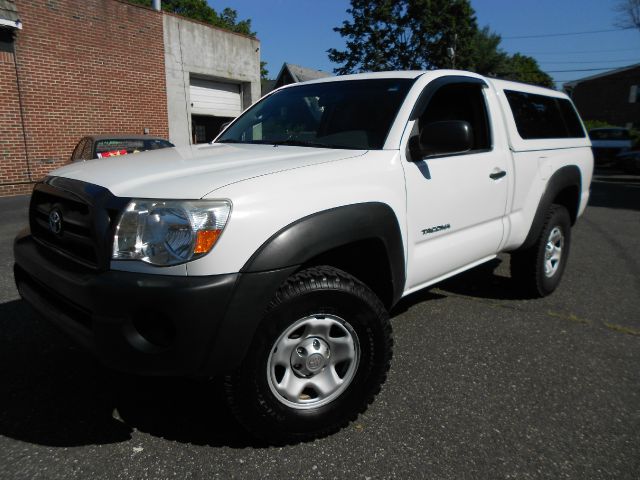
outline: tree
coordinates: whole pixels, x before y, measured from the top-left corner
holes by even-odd
[[[260,64],[260,75],[261,79],[267,79],[269,72],[267,68],[266,69],[267,62],[263,61],[261,61]]]
[[[618,0],[618,1],[614,8],[619,14],[618,20],[616,25],[621,28],[636,28],[640,31],[640,0]]]
[[[477,32],[474,38],[474,63],[470,70],[487,76],[517,81],[552,88],[556,87],[551,76],[542,71],[534,58],[517,53],[513,55],[509,55],[500,48],[501,37],[487,26]]]
[[[220,15],[214,9],[208,5],[206,0],[163,0],[161,4],[163,10],[189,18],[197,20],[238,33],[244,34],[250,36],[255,37],[255,32],[251,32],[251,19],[237,21],[237,11],[230,8],[225,8]],[[130,2],[150,7],[153,0],[128,0]]]
[[[555,88],[555,84],[552,78],[546,73],[540,69],[536,60],[532,57],[517,53],[512,56],[508,57],[505,63],[503,71],[498,71],[496,77],[511,80],[537,85],[549,88]]]
[[[473,38],[477,30],[475,14],[468,0],[351,0],[351,7],[347,11],[352,17],[353,21],[344,21],[341,27],[333,29],[346,39],[346,50],[342,51],[332,48],[328,50],[329,58],[332,62],[342,65],[334,69],[334,73],[343,74],[369,71],[446,68],[454,66],[458,68],[467,68],[472,65],[473,55]],[[451,47],[456,54],[452,57],[448,54]]]
[[[352,17],[352,21],[344,21],[341,27],[333,28],[346,39],[346,50],[342,51],[332,48],[328,50],[330,60],[341,65],[333,70],[338,74],[373,71],[448,68],[465,69],[489,76],[508,79],[550,87],[554,86],[553,79],[540,69],[535,59],[518,53],[510,56],[500,48],[501,37],[487,26],[482,29],[478,29],[475,13],[468,0],[351,0],[351,7],[347,11]],[[450,55],[452,48],[454,55]]]
[[[471,70],[483,75],[492,76],[496,76],[501,72],[506,71],[506,65],[509,61],[509,57],[499,46],[502,38],[497,33],[491,32],[489,27],[486,26],[482,29],[477,31],[473,40],[473,63]]]
[[[231,30],[235,32],[255,37],[256,33],[251,31],[251,19],[237,21],[237,10],[226,7],[218,17],[218,24],[214,23],[214,25]]]

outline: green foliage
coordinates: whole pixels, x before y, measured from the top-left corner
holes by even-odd
[[[588,132],[589,130],[596,128],[616,128],[619,126],[612,125],[605,121],[597,120],[583,120],[584,125]]]
[[[342,51],[332,48],[328,50],[330,61],[342,65],[334,69],[335,73],[342,74],[371,71],[447,68],[455,64],[455,68],[467,68],[472,64],[473,52],[473,38],[477,29],[476,18],[468,0],[351,0],[351,7],[347,11],[352,17],[354,21],[344,21],[341,27],[333,29],[346,39],[346,50]],[[447,51],[449,47],[455,48],[455,60],[449,57]]]
[[[477,31],[474,36],[473,43],[473,62],[471,70],[483,75],[492,76],[496,76],[501,72],[505,72],[509,57],[499,46],[502,38],[497,33],[491,32],[489,27],[486,26],[482,29]]]
[[[512,56],[503,51],[500,47],[501,38],[498,34],[491,32],[488,26],[476,32],[474,39],[474,63],[470,70],[488,76],[537,85],[549,88],[555,88],[554,79],[540,69],[538,63],[534,58],[517,53]]]
[[[206,23],[235,32],[255,37],[255,32],[251,32],[251,20],[246,20],[238,21],[237,16],[237,11],[230,8],[226,8],[220,13],[217,12],[207,4],[206,0],[163,0],[161,4],[163,10]],[[129,2],[146,6],[151,7],[152,0],[128,0]]]
[[[449,68],[465,69],[486,75],[554,88],[554,83],[551,77],[540,69],[535,59],[521,54],[509,55],[500,48],[501,37],[488,27],[478,28],[475,13],[468,0],[351,0],[351,7],[346,12],[352,16],[352,21],[347,21],[333,29],[346,39],[346,50],[342,51],[332,48],[328,50],[330,61],[341,65],[333,70],[338,74],[374,71]],[[454,49],[456,58],[451,58],[446,50],[450,47]]]
[[[605,121],[597,120],[583,120],[586,130],[589,131],[595,128],[620,128],[620,125],[613,125]],[[640,130],[633,128],[630,130],[630,134],[634,149],[640,147]]]
[[[537,62],[534,58],[517,53],[507,59],[503,72],[498,72],[497,76],[505,79],[542,86],[549,88],[556,88],[553,79],[549,75],[541,70]]]
[[[269,72],[267,68],[266,69],[267,62],[263,61],[261,61],[260,64],[260,75],[261,79],[267,79]]]

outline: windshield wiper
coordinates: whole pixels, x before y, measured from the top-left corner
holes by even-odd
[[[320,143],[303,140],[291,139],[287,139],[281,140],[267,142],[276,146],[280,145],[291,146],[302,146],[320,148],[336,148],[329,145]]]
[[[343,146],[325,144],[321,143],[295,139],[273,140],[248,140],[244,141],[228,138],[230,139],[221,139],[214,143],[226,143],[249,144],[260,144],[278,146],[282,145],[285,146],[298,146],[318,148],[340,149],[351,148]]]

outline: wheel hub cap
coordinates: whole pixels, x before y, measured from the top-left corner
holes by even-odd
[[[546,277],[550,278],[556,273],[560,265],[564,243],[564,237],[560,227],[554,227],[550,233],[545,248],[545,255],[544,272]]]
[[[298,320],[285,329],[273,345],[267,365],[267,378],[269,386],[276,399],[287,406],[298,409],[316,408],[332,401],[345,391],[355,376],[360,359],[360,347],[357,335],[353,328],[343,319],[334,315],[316,314]]]
[[[309,377],[316,374],[322,370],[328,362],[330,355],[329,345],[323,339],[316,337],[309,337],[300,342],[296,348],[292,351],[290,364],[296,374],[302,377]]]

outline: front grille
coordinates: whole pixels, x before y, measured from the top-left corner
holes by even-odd
[[[85,266],[98,270],[108,269],[113,225],[119,211],[129,199],[115,197],[105,188],[79,181],[56,177],[48,177],[45,181],[36,185],[32,194],[29,213],[31,233],[38,242],[57,253]],[[52,211],[59,216],[59,230],[51,220]]]
[[[32,234],[36,239],[81,262],[95,268],[98,263],[98,255],[96,251],[96,244],[93,233],[93,224],[89,205],[78,199],[73,198],[66,192],[52,193],[39,190],[34,190],[32,197],[30,211],[30,220]],[[54,234],[50,226],[49,218],[52,211],[58,211],[61,218],[61,231]]]

